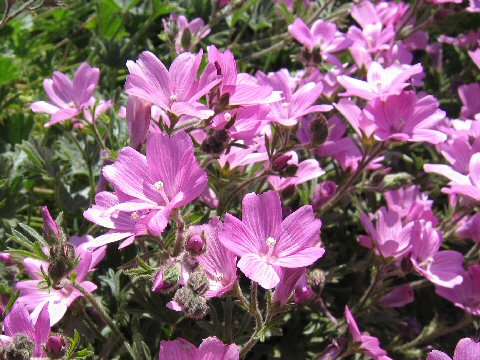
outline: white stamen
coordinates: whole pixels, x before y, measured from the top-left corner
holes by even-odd
[[[266,241],[267,246],[270,248],[275,246],[277,242],[273,237],[268,237]]]
[[[228,112],[226,112],[224,116],[227,121],[230,121],[232,117],[232,115]]]
[[[161,181],[158,181],[154,183],[154,188],[159,191],[163,189],[164,185],[165,184]]]
[[[139,216],[138,212],[134,211],[135,212],[132,212],[130,217],[131,217],[132,220],[136,221],[140,218],[140,214]]]
[[[288,102],[284,102],[281,104],[282,108],[286,108],[285,109],[289,107],[289,103]]]
[[[178,95],[174,94],[172,95],[171,95],[169,99],[170,99],[171,102],[176,102],[177,100],[177,96]]]

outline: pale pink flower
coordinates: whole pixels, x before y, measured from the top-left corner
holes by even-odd
[[[355,320],[347,305],[345,308],[345,314],[349,330],[352,336],[354,344],[360,344],[359,352],[363,353],[371,357],[375,360],[393,360],[387,355],[386,351],[381,348],[378,338],[369,335],[365,333],[361,333]]]
[[[480,316],[480,264],[475,264],[462,273],[462,282],[454,287],[448,287],[436,286],[436,293],[450,301],[460,308],[476,316]]]
[[[473,119],[476,115],[480,116],[480,83],[473,83],[469,84],[458,86],[458,93],[463,105],[461,109],[461,117],[465,119]]]
[[[51,115],[50,121],[45,124],[46,127],[69,119],[73,119],[82,113],[88,114],[95,104],[94,92],[98,84],[100,73],[99,68],[93,68],[86,62],[80,65],[75,74],[73,81],[63,73],[56,71],[53,74],[52,79],[45,79],[43,83],[45,91],[49,97],[51,102],[39,101],[31,104],[31,111],[45,113]],[[102,109],[104,113],[112,103],[111,102],[104,103]]]
[[[170,341],[161,340],[159,360],[239,360],[239,350],[236,344],[227,345],[215,337],[210,337],[203,340],[198,349],[191,343],[183,339],[178,339]]]
[[[222,53],[213,45],[208,46],[208,59],[209,65],[214,67],[219,75],[222,77],[221,85],[219,89],[219,97],[228,97],[228,105],[233,105],[244,106],[251,105],[266,104],[279,101],[281,98],[281,93],[277,91],[273,91],[271,87],[261,85],[257,83],[256,79],[247,74],[238,74],[237,64],[231,51],[227,50]]]
[[[428,173],[436,173],[446,177],[450,180],[449,184],[450,188],[442,188],[442,191],[449,194],[454,194],[466,196],[480,202],[480,153],[475,153],[471,158],[469,162],[469,174],[465,175],[458,172],[450,166],[441,164],[428,164],[424,165],[424,170]]]
[[[351,26],[348,31],[347,36],[352,42],[352,44],[349,49],[358,67],[364,67],[362,66],[370,67],[377,55],[378,55],[389,50],[392,46],[395,35],[394,27],[390,25],[385,27],[380,23],[368,23],[361,29],[355,26]]]
[[[196,257],[198,262],[208,276],[210,283],[209,289],[205,292],[204,296],[208,298],[215,297],[219,297],[224,295],[231,291],[237,278],[236,264],[237,258],[234,253],[223,246],[219,239],[218,234],[224,224],[216,217],[209,221],[209,223],[205,225],[194,226],[189,228],[189,236],[196,235],[200,235],[206,239],[206,251],[202,254]]]
[[[457,343],[454,354],[453,359],[443,352],[436,350],[431,351],[427,356],[426,360],[476,360],[480,358],[480,342],[476,341],[469,338],[463,338]]]
[[[173,62],[168,71],[160,60],[153,54],[147,51],[142,52],[136,62],[128,61],[127,64],[130,74],[127,78],[125,88],[128,95],[135,96],[158,106],[162,109],[177,116],[188,115],[202,119],[206,119],[215,113],[198,101],[221,81],[221,77],[217,76],[214,65],[207,66],[199,79],[197,76],[203,54],[202,49],[198,54],[184,53],[179,55]]]
[[[207,176],[205,172],[200,166],[194,154],[194,149],[192,141],[186,133],[182,131],[171,136],[161,133],[150,134],[147,140],[146,156],[129,147],[121,150],[116,161],[111,165],[105,166],[103,170],[104,177],[114,186],[119,203],[108,208],[105,213],[101,214],[101,208],[108,206],[104,199],[108,201],[116,201],[113,197],[106,199],[106,195],[102,197],[102,204],[92,207],[93,211],[87,210],[86,215],[91,221],[98,223],[104,222],[107,216],[114,216],[119,212],[129,213],[130,218],[135,221],[140,221],[142,229],[144,217],[148,217],[148,231],[156,236],[163,232],[169,221],[171,212],[189,203],[202,194],[207,187]],[[97,239],[97,246],[132,236],[136,233],[135,228],[128,224],[131,230],[124,234],[126,229],[115,226],[115,220],[120,224],[122,220],[119,215],[116,219],[112,219],[115,227],[110,223],[109,227],[116,230],[117,235],[113,238]]]
[[[291,151],[284,154],[292,157],[287,162],[288,165],[293,165],[298,167],[294,176],[289,177],[273,176],[268,176],[268,181],[276,191],[282,190],[290,186],[296,186],[309,181],[313,179],[321,176],[325,174],[325,172],[320,166],[317,160],[313,159],[307,159],[303,161],[299,162],[298,156],[296,152]]]
[[[393,290],[379,299],[378,304],[384,307],[402,307],[414,301],[414,292],[412,288],[409,284],[408,284],[397,287]]]
[[[30,312],[33,319],[37,319],[45,305],[48,304],[48,311],[50,315],[50,323],[52,326],[62,319],[68,308],[79,297],[83,296],[81,292],[71,286],[65,286],[59,290],[53,288],[44,290],[40,289],[38,286],[43,279],[40,275],[42,267],[47,272],[49,265],[46,261],[30,258],[25,258],[23,262],[25,269],[33,280],[23,280],[16,283],[15,289],[20,291],[20,295],[17,301],[25,305],[27,310]],[[102,260],[105,255],[106,247],[99,248],[93,251],[86,248],[89,241],[94,239],[90,236],[81,236],[83,237],[72,236],[70,241],[75,247],[75,254],[79,259],[79,264],[71,271],[76,273],[76,281],[89,292],[95,291],[98,286],[87,280],[88,273],[94,270],[95,266]]]
[[[382,207],[376,212],[376,226],[374,227],[369,217],[364,214],[360,214],[360,219],[369,236],[359,235],[359,241],[361,245],[370,248],[374,248],[376,252],[385,258],[392,257],[398,259],[404,256],[410,248],[410,240],[413,223],[403,225],[400,214],[396,211]]]
[[[411,233],[411,250],[410,259],[416,271],[434,284],[451,288],[462,282],[463,264],[464,259],[463,254],[453,250],[440,250],[442,239],[441,233],[434,228],[431,222],[419,220],[414,223]]]
[[[343,50],[352,44],[351,40],[346,38],[345,35],[338,31],[336,24],[324,21],[319,19],[314,22],[310,29],[301,18],[297,18],[288,28],[289,33],[299,42],[303,45],[310,51],[318,51],[322,56],[324,60],[334,64],[341,64],[341,62],[332,54]]]
[[[196,18],[190,21],[183,15],[170,14],[170,22],[174,22],[178,27],[178,32],[175,38],[175,47],[177,52],[180,53],[185,51],[182,44],[182,38],[184,35],[185,31],[188,31],[190,35],[190,48],[195,48],[199,44],[201,40],[208,36],[210,32],[210,28],[205,25],[204,21],[200,18]],[[168,20],[162,19],[163,25],[165,30],[168,31],[171,26]]]
[[[261,144],[256,143],[246,148],[232,146],[227,154],[222,154],[218,160],[219,165],[224,168],[228,166],[229,169],[231,169],[242,166],[246,166],[254,163],[268,161],[268,155]]]
[[[32,356],[36,357],[42,357],[46,356],[44,348],[50,333],[50,317],[48,309],[45,303],[41,308],[37,317],[33,318],[29,314],[25,306],[17,301],[13,306],[11,310],[4,319],[3,324],[4,335],[0,335],[0,352],[4,346],[13,341],[16,335],[22,334],[28,336],[35,346]]]
[[[368,69],[367,76],[367,81],[364,81],[343,75],[338,77],[338,81],[347,91],[339,95],[344,96],[357,96],[366,100],[372,100],[379,97],[383,100],[390,95],[397,95],[401,93],[404,88],[410,85],[408,81],[414,75],[422,73],[423,69],[421,64],[411,65],[394,65],[384,68],[378,62],[372,62]]]
[[[303,206],[282,221],[282,209],[279,194],[273,191],[269,191],[260,195],[252,193],[246,195],[243,200],[242,207],[242,221],[228,213],[225,217],[224,226],[219,235],[221,243],[240,257],[237,265],[245,275],[266,289],[270,289],[276,286],[280,281],[280,277],[285,268],[298,268],[307,266],[312,264],[324,254],[325,250],[320,247],[320,233],[321,221],[315,218],[311,206]]]

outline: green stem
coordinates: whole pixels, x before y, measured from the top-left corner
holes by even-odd
[[[240,354],[240,358],[244,358],[246,355],[253,347],[258,341],[257,335],[260,331],[264,325],[262,315],[258,306],[258,301],[257,297],[258,289],[258,285],[256,282],[252,282],[251,292],[250,309],[250,313],[254,316],[255,320],[255,329],[249,339],[242,347]]]
[[[182,250],[185,244],[186,239],[185,238],[185,223],[179,211],[177,210],[172,213],[172,218],[176,224],[177,226],[177,233],[176,240],[173,253],[173,256],[177,256]]]

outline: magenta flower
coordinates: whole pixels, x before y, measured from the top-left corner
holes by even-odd
[[[302,19],[298,18],[288,28],[289,33],[299,42],[303,45],[310,51],[319,51],[323,58],[330,63],[335,64],[341,63],[338,59],[330,54],[342,51],[352,44],[351,40],[346,38],[342,33],[338,31],[335,23],[330,23],[319,19],[314,22],[311,28],[309,28]]]
[[[393,210],[382,207],[376,214],[376,227],[374,227],[368,216],[364,214],[360,214],[360,219],[369,236],[360,235],[359,240],[360,244],[369,248],[374,247],[376,252],[385,258],[391,257],[400,258],[410,249],[410,239],[413,223],[410,223],[404,226],[399,213]]]
[[[93,94],[98,84],[100,72],[99,68],[93,68],[86,62],[80,65],[75,74],[73,81],[64,74],[55,70],[51,79],[45,79],[43,83],[45,91],[49,97],[51,102],[39,101],[31,104],[31,111],[45,113],[51,115],[50,121],[45,124],[46,127],[69,119],[73,119],[84,111],[88,113],[95,103],[95,99],[93,98]]]
[[[408,284],[397,287],[393,290],[379,299],[378,304],[384,307],[402,307],[414,301],[414,292],[412,288],[409,284]]]
[[[414,75],[422,73],[423,69],[421,64],[417,64],[412,66],[408,65],[394,65],[384,68],[378,62],[372,62],[368,69],[367,76],[367,81],[364,81],[344,75],[337,77],[338,81],[347,91],[339,95],[344,96],[357,96],[366,100],[372,100],[379,97],[383,100],[390,95],[399,95],[405,87],[410,86],[408,81]]]
[[[296,289],[298,283],[302,277],[305,277],[305,268],[293,268],[289,269],[285,269],[281,274],[280,280],[275,289],[272,297],[273,301],[279,302],[282,306],[288,303],[293,294]]]
[[[17,335],[25,335],[36,345],[31,356],[38,357],[45,357],[44,347],[50,333],[50,317],[48,309],[45,303],[41,308],[36,318],[32,318],[29,314],[25,306],[17,301],[13,306],[11,310],[5,318],[3,324],[4,335],[0,335],[0,351],[13,341]]]
[[[237,257],[229,250],[223,246],[219,239],[219,232],[224,224],[216,217],[209,221],[206,225],[193,226],[189,228],[189,236],[196,235],[200,235],[206,239],[206,244],[207,250],[202,254],[196,257],[197,261],[204,270],[210,281],[210,289],[205,292],[204,296],[208,298],[222,296],[228,293],[232,289],[237,278],[237,266],[236,268]]]
[[[148,102],[134,96],[129,96],[127,101],[126,112],[126,117],[128,128],[130,135],[130,146],[135,149],[138,149],[143,143],[146,139],[150,125],[151,121],[151,104]]]
[[[71,286],[65,286],[59,290],[52,288],[48,290],[42,290],[38,286],[43,279],[40,275],[42,267],[46,272],[50,264],[41,260],[30,258],[25,258],[23,262],[25,269],[33,280],[23,280],[16,283],[15,289],[20,291],[20,295],[17,301],[25,305],[27,310],[31,313],[33,318],[37,318],[46,304],[48,304],[48,311],[50,315],[50,323],[52,326],[62,319],[68,308],[79,297],[83,296],[81,292]],[[97,287],[94,283],[86,280],[87,276],[104,257],[106,248],[100,248],[93,251],[87,249],[88,241],[93,240],[92,236],[84,236],[80,237],[72,236],[70,240],[75,247],[75,256],[79,258],[79,263],[73,270],[76,274],[76,281],[89,292],[93,292]]]
[[[480,92],[480,83],[471,83],[473,84],[462,85],[458,87],[458,93],[463,105],[461,109],[461,117],[465,119],[472,119],[476,117],[480,112],[480,99],[478,95]]]
[[[426,142],[434,144],[438,144],[443,142],[448,138],[445,134],[435,129],[435,126],[441,122],[445,117],[445,112],[438,109],[438,103],[435,98],[431,96],[427,96],[420,98],[413,92],[401,92],[400,94],[388,96],[382,100],[378,97],[369,103],[363,112],[364,118],[364,126],[372,127],[376,139],[382,141],[390,140],[417,142]]]
[[[469,162],[469,174],[467,175],[462,174],[454,170],[451,166],[440,164],[428,164],[424,165],[424,170],[428,173],[433,172],[446,177],[450,180],[449,184],[451,188],[442,188],[442,191],[449,194],[463,195],[471,198],[477,201],[480,201],[480,153],[475,153],[471,158]]]
[[[386,351],[381,348],[378,338],[369,335],[365,333],[361,333],[355,320],[347,305],[345,308],[345,313],[348,327],[353,339],[353,343],[359,345],[359,352],[363,353],[371,357],[375,360],[393,360],[387,355]]]
[[[476,242],[480,242],[480,213],[476,213],[465,221],[462,221],[456,230],[456,234],[461,238],[466,239],[464,238],[469,238]]]
[[[320,166],[317,160],[313,159],[307,159],[301,162],[299,162],[297,153],[292,151],[284,154],[289,156],[290,154],[291,158],[286,164],[291,165],[298,166],[295,175],[291,177],[271,176],[268,177],[268,181],[276,191],[282,190],[290,186],[296,186],[321,176],[325,174],[325,172]]]
[[[360,67],[366,66],[367,67],[371,66],[374,58],[379,54],[386,52],[391,49],[395,34],[394,28],[390,25],[385,27],[380,23],[368,23],[361,29],[355,26],[350,26],[346,37],[353,42],[349,49],[356,64]]]
[[[480,70],[480,47],[473,51],[468,51],[468,53],[472,60],[477,66]],[[480,12],[480,2],[478,5],[478,12]],[[479,41],[479,47],[480,45],[480,39]],[[478,0],[473,0],[476,1]]]
[[[183,339],[178,339],[171,341],[161,341],[160,349],[159,360],[239,360],[239,350],[236,344],[227,345],[215,337],[210,337],[203,340],[198,349],[191,343]]]
[[[202,75],[197,79],[198,72],[203,54],[202,49],[198,54],[184,53],[179,55],[173,62],[168,71],[160,60],[153,54],[147,51],[142,52],[136,62],[128,61],[127,64],[130,74],[127,78],[125,88],[128,95],[132,95],[156,105],[164,110],[177,116],[188,115],[204,120],[215,113],[199,101],[203,96],[220,82],[221,78],[215,74],[215,67],[211,65],[206,67]]]
[[[190,35],[190,48],[194,48],[199,44],[201,40],[208,36],[210,32],[210,28],[205,26],[204,21],[200,18],[195,18],[189,22],[187,18],[184,15],[170,14],[170,21],[175,23],[178,27],[178,32],[175,38],[175,47],[177,52],[181,53],[185,51],[182,44],[181,40],[184,35],[185,31],[188,31]],[[162,18],[163,25],[165,30],[168,31],[171,26],[169,22]]]
[[[480,264],[475,264],[466,271],[462,272],[462,282],[454,287],[448,287],[436,286],[436,293],[450,301],[458,307],[461,308],[475,316],[480,316]]]
[[[337,186],[335,182],[330,180],[326,180],[316,185],[314,194],[312,202],[313,208],[317,210],[321,208],[325,204],[329,202],[335,195],[337,190]]]
[[[480,343],[469,338],[462,338],[458,343],[455,349],[453,359],[443,352],[436,350],[431,351],[427,356],[426,360],[476,360],[480,358]]]
[[[447,250],[439,251],[442,240],[441,233],[434,229],[432,223],[421,220],[416,221],[411,233],[411,252],[410,259],[416,271],[433,283],[442,286],[451,288],[461,283],[463,279],[461,275],[464,271],[462,264],[464,259],[463,254],[452,250]]]
[[[252,193],[246,195],[243,200],[242,207],[242,221],[228,213],[225,217],[224,228],[220,231],[219,238],[223,245],[240,257],[237,265],[244,274],[253,281],[258,282],[264,289],[271,289],[279,283],[281,275],[285,268],[298,268],[307,266],[312,264],[324,254],[325,250],[320,247],[320,233],[321,221],[315,218],[311,206],[303,206],[282,221],[282,209],[279,194],[273,191],[269,191],[260,195]]]
[[[406,188],[401,188],[394,190],[389,190],[384,193],[384,197],[388,207],[388,209],[397,212],[404,220],[406,224],[412,221],[421,219],[432,222],[435,226],[439,222],[432,210],[433,201],[429,199],[427,194],[420,192],[420,186],[413,185]]]
[[[228,104],[232,106],[246,106],[251,105],[266,104],[279,101],[281,98],[281,93],[277,91],[273,91],[271,87],[261,85],[257,83],[256,79],[244,73],[238,74],[237,65],[233,55],[229,49],[222,53],[213,45],[208,46],[208,61],[210,65],[217,69],[217,74],[222,76],[221,85],[219,91],[219,97],[228,96]]]
[[[169,221],[171,212],[189,203],[202,194],[207,186],[207,176],[205,172],[200,166],[194,154],[193,142],[183,130],[170,137],[162,133],[156,133],[150,134],[147,140],[146,157],[130,147],[121,150],[116,161],[111,165],[105,166],[103,170],[104,176],[115,188],[119,203],[113,205],[115,201],[114,196],[102,195],[100,199],[101,203],[86,211],[85,216],[92,221],[101,225],[105,224],[105,216],[115,216],[119,212],[129,213],[130,219],[140,223],[137,227],[127,220],[124,215],[111,219],[114,224],[110,223],[108,227],[115,230],[116,238],[105,239],[98,243],[106,243],[133,236],[144,234],[144,217],[148,217],[148,231],[156,236],[163,232]],[[109,202],[112,206],[102,215],[101,209],[107,207]]]

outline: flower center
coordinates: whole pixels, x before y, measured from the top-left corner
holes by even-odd
[[[287,109],[289,107],[289,103],[288,102],[284,102],[281,104],[282,108]]]
[[[272,259],[273,257],[272,255],[276,245],[277,241],[276,239],[272,237],[268,237],[266,240],[266,244],[268,247],[268,251],[266,255],[267,260],[268,259]]]
[[[177,100],[177,96],[178,95],[174,94],[172,95],[171,95],[169,99],[170,99],[171,102],[176,102]]]
[[[164,187],[164,183],[162,181],[158,181],[154,183],[154,188],[158,191],[162,190]]]
[[[135,212],[132,212],[130,216],[132,220],[137,221],[140,217],[140,216],[137,211],[133,211]]]
[[[153,186],[160,194],[166,205],[167,204],[169,203],[169,200],[165,192],[164,185],[164,183],[163,182],[159,180],[160,181],[155,182]]]
[[[226,121],[230,121],[232,117],[232,115],[228,112],[226,112],[224,116],[226,120]]]

